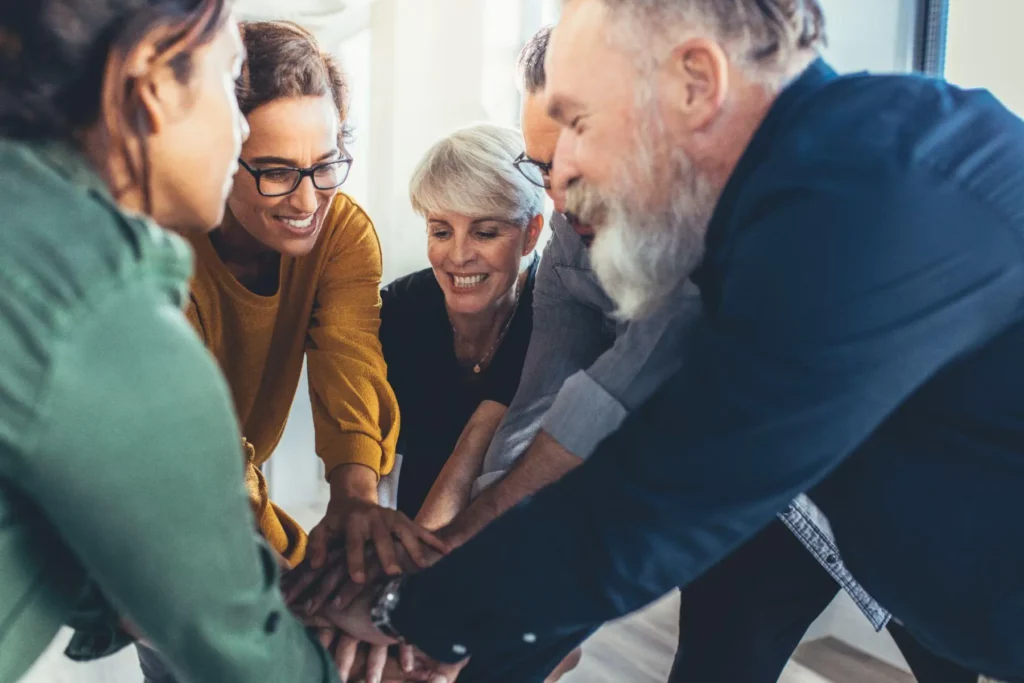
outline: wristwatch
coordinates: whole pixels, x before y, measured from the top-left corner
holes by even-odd
[[[371,623],[384,635],[404,643],[404,639],[391,623],[391,615],[399,603],[401,586],[403,581],[401,576],[385,583],[371,607],[370,612]]]

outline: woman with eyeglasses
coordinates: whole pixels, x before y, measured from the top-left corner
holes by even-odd
[[[0,350],[0,683],[17,682],[65,623],[78,629],[65,654],[78,661],[108,655],[132,641],[129,630],[160,648],[177,674],[194,683],[245,681],[326,683],[337,679],[327,655],[289,613],[279,592],[273,554],[254,534],[240,473],[242,448],[227,386],[182,314],[192,262],[187,242],[156,224],[183,234],[200,235],[220,222],[245,129],[233,88],[245,53],[226,0],[48,0],[0,5]]]
[[[343,537],[360,555],[349,560],[353,570],[362,559],[364,543],[373,542],[381,559],[394,561],[394,543],[403,543],[415,558],[422,540],[442,550],[445,546],[399,513],[376,505],[378,478],[392,468],[399,425],[398,403],[389,384],[379,340],[381,252],[372,222],[354,201],[340,191],[352,162],[343,144],[348,88],[340,68],[305,29],[287,22],[254,22],[241,25],[247,60],[238,88],[239,104],[250,128],[222,223],[212,233],[193,236],[196,265],[187,316],[227,377],[247,452],[246,481],[259,528],[283,561],[294,567],[307,551],[307,534],[289,515],[269,501],[261,466],[270,458],[283,433],[306,359],[317,455],[323,460],[332,493],[327,514],[310,536],[310,551],[325,554],[328,542]],[[140,647],[140,659],[148,682],[170,680],[157,654]],[[355,657],[355,648],[324,641],[338,656]]]

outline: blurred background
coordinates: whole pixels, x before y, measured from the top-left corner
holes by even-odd
[[[354,166],[343,190],[359,202],[374,221],[384,250],[384,282],[426,266],[424,226],[408,206],[407,183],[416,162],[433,141],[457,128],[478,120],[517,125],[519,104],[514,65],[520,47],[541,25],[556,22],[561,0],[237,0],[243,19],[291,19],[313,31],[325,49],[338,55],[350,81]],[[820,0],[827,14],[829,41],[826,57],[839,71],[909,72],[916,69],[969,87],[988,87],[1012,109],[1024,113],[1024,81],[1017,66],[1024,64],[1024,47],[1018,33],[1024,22],[1024,3],[1019,0]],[[786,673],[788,683],[912,681],[888,635],[875,634],[845,596],[840,597],[807,634],[808,645]],[[671,596],[640,618],[604,630],[588,648],[585,664],[572,681],[663,682],[674,647],[676,606]],[[303,380],[279,451],[266,467],[272,498],[308,526],[317,522],[329,495],[315,454],[308,396]],[[74,665],[59,656],[64,637],[26,678],[26,683],[137,683],[141,681],[132,650],[91,665]],[[886,665],[877,669],[855,664],[862,654]],[[626,659],[632,667],[628,674],[616,673],[614,661]],[[824,641],[832,648],[814,648]]]

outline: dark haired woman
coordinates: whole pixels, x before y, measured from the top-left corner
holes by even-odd
[[[0,284],[0,569],[0,683],[18,680],[65,622],[80,627],[69,654],[78,659],[106,654],[127,640],[117,626],[122,615],[163,652],[177,673],[191,682],[332,680],[333,673],[325,654],[288,613],[276,588],[274,556],[254,537],[238,466],[242,455],[227,387],[181,313],[191,261],[186,242],[156,227],[147,216],[176,231],[198,233],[218,225],[245,129],[232,91],[243,50],[224,0],[42,0],[0,4]]]
[[[252,132],[241,151],[240,165],[222,223],[214,232],[192,237],[197,263],[187,315],[222,368],[231,390],[248,453],[247,482],[260,528],[274,549],[292,566],[306,554],[306,534],[289,516],[269,502],[260,467],[270,458],[284,430],[306,358],[317,449],[332,489],[328,513],[311,535],[311,561],[326,548],[327,539],[343,536],[352,550],[348,565],[357,574],[366,540],[374,543],[381,558],[394,564],[396,537],[416,558],[422,540],[442,549],[440,542],[399,512],[377,506],[377,480],[393,466],[399,423],[397,400],[391,389],[378,336],[382,266],[378,239],[370,219],[354,201],[339,191],[351,163],[342,139],[346,113],[346,83],[336,62],[320,49],[312,35],[293,23],[255,22],[241,26],[247,61],[238,100]],[[157,661],[142,649],[143,668],[150,680],[161,680]],[[352,643],[336,650],[344,678],[356,649]]]

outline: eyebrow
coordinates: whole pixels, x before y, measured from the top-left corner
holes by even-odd
[[[299,164],[295,160],[271,156],[263,156],[252,159],[249,163],[254,164],[276,164],[293,167],[298,167]],[[340,149],[335,149],[321,156],[314,161],[314,164],[321,163],[341,154]]]
[[[478,226],[484,223],[496,223],[500,226],[504,226],[510,223],[509,219],[498,217],[480,217],[471,221],[470,226]]]
[[[568,117],[569,110],[581,108],[579,104],[570,98],[560,95],[553,95],[549,101],[547,109],[548,115],[553,119],[563,124]]]
[[[502,225],[507,225],[511,222],[507,218],[495,217],[481,217],[473,219],[470,223],[471,227],[479,226],[480,224],[490,222]],[[428,218],[428,223],[436,223],[451,227],[450,223],[446,220],[442,218]]]

